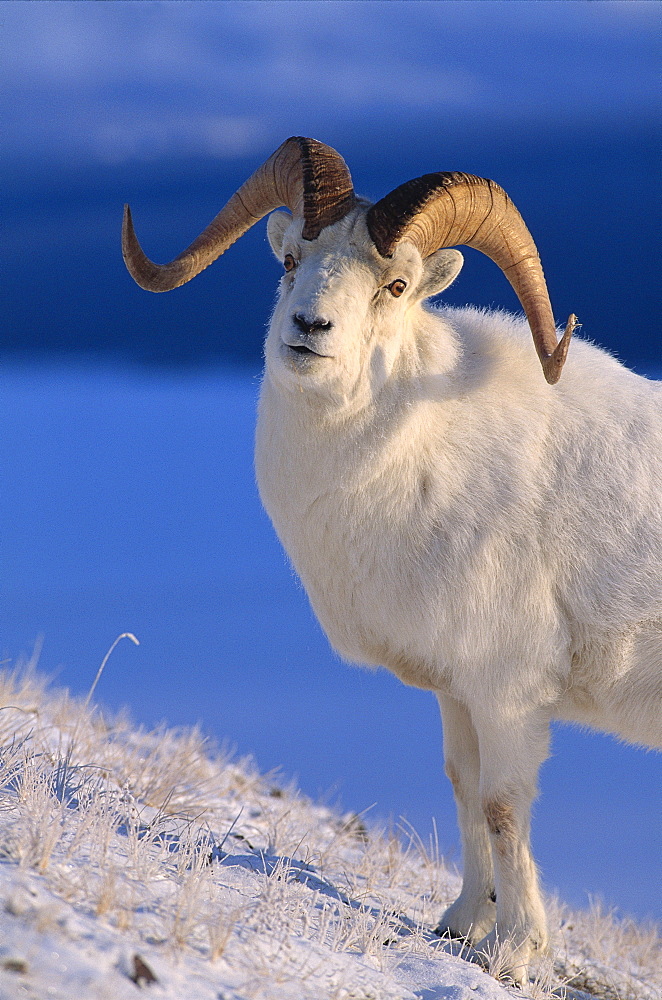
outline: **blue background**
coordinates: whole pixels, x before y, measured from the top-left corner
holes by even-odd
[[[359,193],[377,198],[406,179],[431,170],[458,169],[496,178],[511,194],[537,239],[558,319],[575,310],[589,335],[642,373],[661,375],[655,289],[658,246],[656,189],[660,5],[652,3],[346,2],[49,4],[1,3],[0,111],[7,128],[1,178],[5,235],[2,264],[2,551],[0,652],[13,660],[43,638],[40,666],[78,694],[86,691],[114,636],[132,629],[142,642],[116,648],[97,693],[111,709],[127,704],[138,722],[192,724],[298,780],[303,791],[378,818],[406,816],[426,839],[436,817],[441,849],[459,862],[452,795],[442,773],[440,728],[434,699],[389,677],[347,667],[329,649],[259,505],[252,474],[252,439],[261,345],[278,275],[261,223],[197,280],[165,297],[142,293],[125,273],[119,249],[121,205],[129,200],[144,249],[157,260],[169,260],[193,239],[237,186],[290,134],[313,135],[335,146],[348,161]],[[657,873],[662,850],[659,757],[563,726],[555,732],[553,756],[543,769],[532,837],[545,884],[582,906],[590,892],[630,913],[662,915]],[[467,250],[465,269],[445,300],[519,308],[511,288],[491,261]]]

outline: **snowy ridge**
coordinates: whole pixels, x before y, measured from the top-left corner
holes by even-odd
[[[184,1000],[501,1000],[528,995],[497,981],[499,955],[484,960],[487,971],[455,944],[438,940],[433,931],[438,916],[459,890],[459,878],[411,834],[408,846],[401,835],[368,830],[359,817],[340,815],[257,773],[248,761],[233,761],[209,747],[198,731],[141,731],[124,719],[106,720],[94,708],[48,688],[30,667],[22,671],[0,673],[0,999],[125,1000],[145,989],[150,997]],[[599,997],[608,1000],[656,1000],[662,993],[660,942],[655,929],[593,911],[572,914],[550,899],[554,955],[541,966],[527,993],[534,1000],[552,996]]]

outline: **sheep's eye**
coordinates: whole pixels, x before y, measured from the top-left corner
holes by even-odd
[[[291,254],[286,254],[283,261],[283,265],[286,272],[291,272],[296,266],[296,262],[294,258]]]
[[[397,298],[401,296],[405,291],[407,286],[407,282],[402,279],[396,279],[387,286],[392,296]]]

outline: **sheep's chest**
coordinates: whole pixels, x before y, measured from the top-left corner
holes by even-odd
[[[533,523],[519,508],[528,501],[500,474],[499,452],[492,468],[482,460],[486,449],[478,449],[476,461],[458,462],[446,437],[443,450],[424,437],[424,419],[402,419],[386,428],[384,420],[363,449],[354,436],[322,435],[313,421],[294,423],[284,408],[273,407],[263,388],[256,442],[256,469],[262,501],[304,585],[317,616],[336,650],[350,661],[385,665],[405,682],[435,689],[448,685],[459,693],[498,681],[492,666],[495,659],[512,659],[515,650],[522,665],[553,661],[558,640],[557,608],[535,544],[536,531],[513,532],[511,523]],[[513,613],[524,606],[530,609],[528,616]]]
[[[306,590],[315,611],[333,646],[341,655],[353,661],[387,665],[410,683],[425,684],[420,665],[412,672],[404,661],[414,657],[419,665],[424,659],[424,650],[416,648],[424,636],[428,644],[439,616],[439,592],[431,594],[429,563],[432,554],[421,537],[417,469],[402,466],[394,478],[391,470],[378,470],[376,475],[356,477],[355,455],[338,447],[330,451],[311,433],[305,439],[285,432],[282,422],[269,421],[261,414],[256,441],[256,470],[262,501]],[[411,595],[426,592],[429,600],[412,602]]]
[[[411,647],[410,633],[412,625],[410,603],[406,596],[420,590],[412,578],[417,572],[408,568],[407,537],[396,537],[399,533],[375,509],[357,510],[361,498],[344,496],[336,490],[316,497],[310,502],[298,504],[291,490],[287,510],[268,501],[269,490],[261,483],[265,505],[282,542],[302,581],[315,611],[332,644],[341,655],[353,661],[384,664],[390,652],[404,645]]]

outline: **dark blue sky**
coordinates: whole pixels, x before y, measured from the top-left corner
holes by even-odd
[[[436,132],[440,155],[444,147],[443,123],[467,130],[478,121],[509,128],[562,129],[583,126],[610,128],[652,119],[660,106],[659,65],[662,12],[660,4],[633,0],[543,2],[423,2],[328,0],[321,2],[197,2],[49,3],[2,3],[3,58],[0,64],[0,103],[9,157],[112,164],[169,157],[257,157],[292,133],[311,133],[341,145],[351,124],[392,133],[401,141],[414,121],[422,129],[427,118]]]
[[[650,187],[658,173],[657,117],[662,4],[629,2],[398,2],[197,2],[1,3],[0,111],[4,131],[0,186],[6,196],[2,346],[6,352],[71,351],[173,365],[229,360],[259,368],[261,342],[278,273],[265,242],[263,223],[198,281],[168,296],[150,297],[133,286],[121,263],[118,233],[122,202],[129,200],[145,251],[160,262],[176,255],[202,229],[244,178],[290,134],[311,134],[333,145],[347,158],[359,192],[375,199],[409,178],[432,170],[457,169],[494,178],[510,192],[538,242],[557,319],[576,311],[585,335],[614,351],[625,361],[649,370],[662,353],[649,330],[657,315],[658,231]],[[510,287],[492,263],[469,251],[463,273],[446,298],[452,303],[519,307]]]

